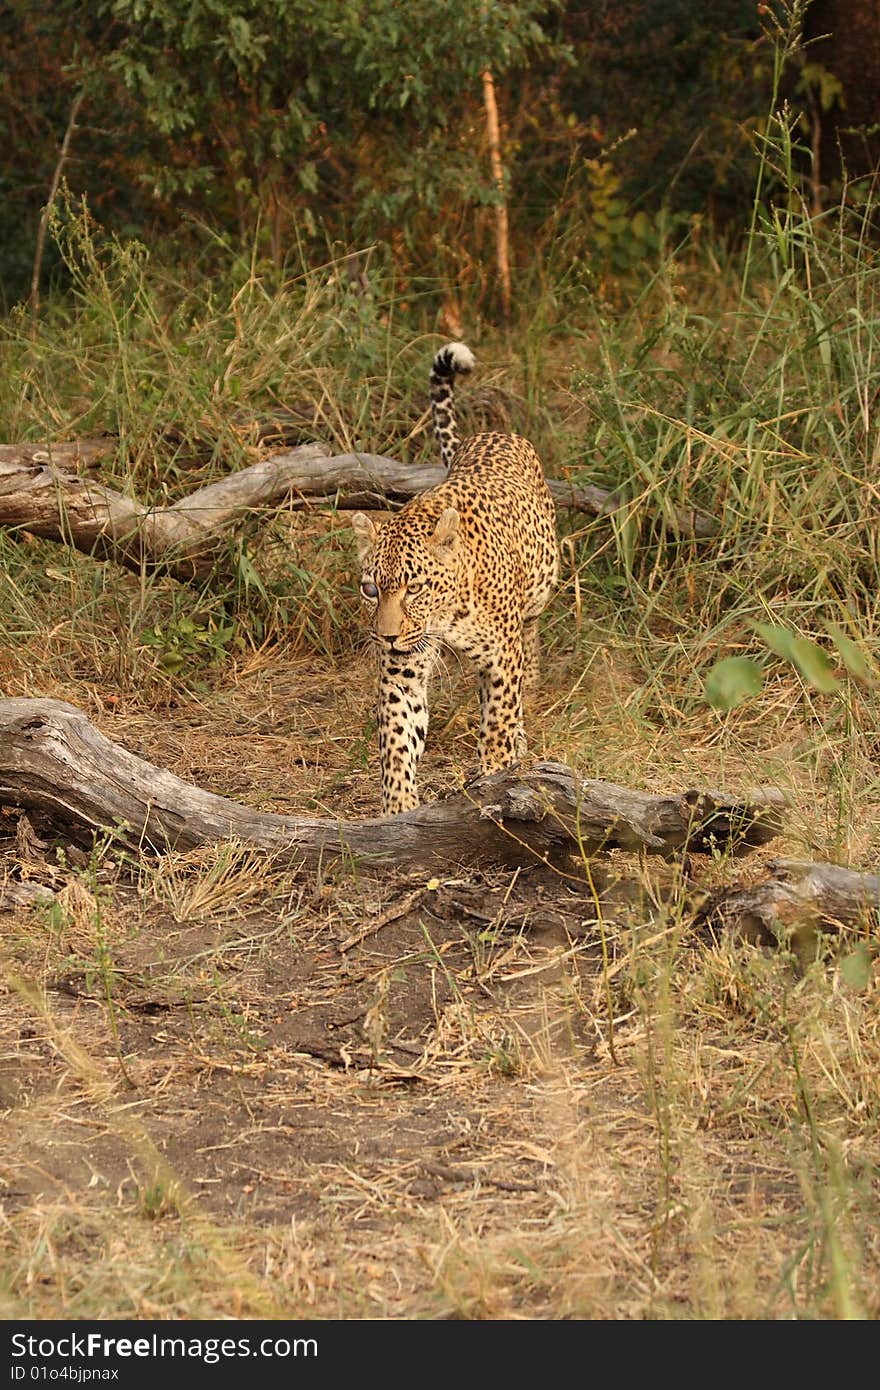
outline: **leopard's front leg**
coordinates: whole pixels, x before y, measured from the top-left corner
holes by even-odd
[[[436,657],[432,651],[399,655],[383,650],[379,658],[378,722],[383,814],[390,815],[418,807],[417,768],[424,748],[428,727],[428,680]]]
[[[507,767],[521,759],[526,751],[523,717],[524,654],[522,641],[511,640],[502,653],[488,653],[477,665],[481,708],[479,750],[481,773],[486,774]]]

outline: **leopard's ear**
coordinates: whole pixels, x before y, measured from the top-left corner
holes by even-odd
[[[448,507],[441,515],[437,522],[430,542],[436,546],[450,546],[458,535],[460,522],[460,515],[456,507]]]
[[[355,534],[355,540],[359,559],[363,561],[371,548],[376,536],[376,529],[372,520],[362,512],[356,512],[351,519],[352,528]]]

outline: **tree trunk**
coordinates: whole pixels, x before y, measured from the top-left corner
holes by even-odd
[[[510,319],[512,303],[510,268],[509,228],[504,171],[501,149],[500,127],[494,81],[491,71],[487,69],[482,73],[483,93],[492,177],[497,197],[495,208],[496,246],[496,265],[498,274],[503,323],[508,324]]]
[[[437,869],[477,863],[528,864],[538,861],[564,862],[571,872],[578,858],[621,847],[665,855],[722,844],[742,852],[779,834],[785,799],[776,789],[761,789],[741,799],[706,790],[656,796],[606,782],[580,780],[570,768],[558,763],[541,763],[526,772],[510,769],[478,780],[459,794],[399,815],[352,822],[265,814],[199,788],[108,741],[75,706],[52,700],[0,699],[0,804],[24,808],[77,838],[110,831],[128,848],[139,852],[189,848],[231,837],[308,862],[348,856],[369,865]]]

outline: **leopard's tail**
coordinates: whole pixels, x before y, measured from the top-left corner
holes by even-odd
[[[430,374],[430,394],[434,432],[440,446],[442,464],[448,471],[460,441],[454,407],[454,379],[457,374],[471,372],[476,362],[470,350],[463,343],[453,342],[441,348],[434,358]]]

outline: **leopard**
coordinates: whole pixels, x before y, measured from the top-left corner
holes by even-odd
[[[455,378],[472,372],[476,360],[466,344],[451,341],[434,355],[429,377],[431,415],[445,475],[438,484],[412,497],[397,513],[378,523],[360,511],[351,520],[360,566],[360,589],[370,638],[378,657],[378,732],[383,816],[394,815],[420,806],[417,773],[429,729],[429,680],[447,648],[465,658],[476,671],[480,702],[478,746],[479,772],[485,775],[517,764],[527,752],[523,721],[524,690],[539,681],[539,617],[555,592],[560,571],[555,505],[536,448],[522,436],[494,431],[460,437],[455,408]]]

